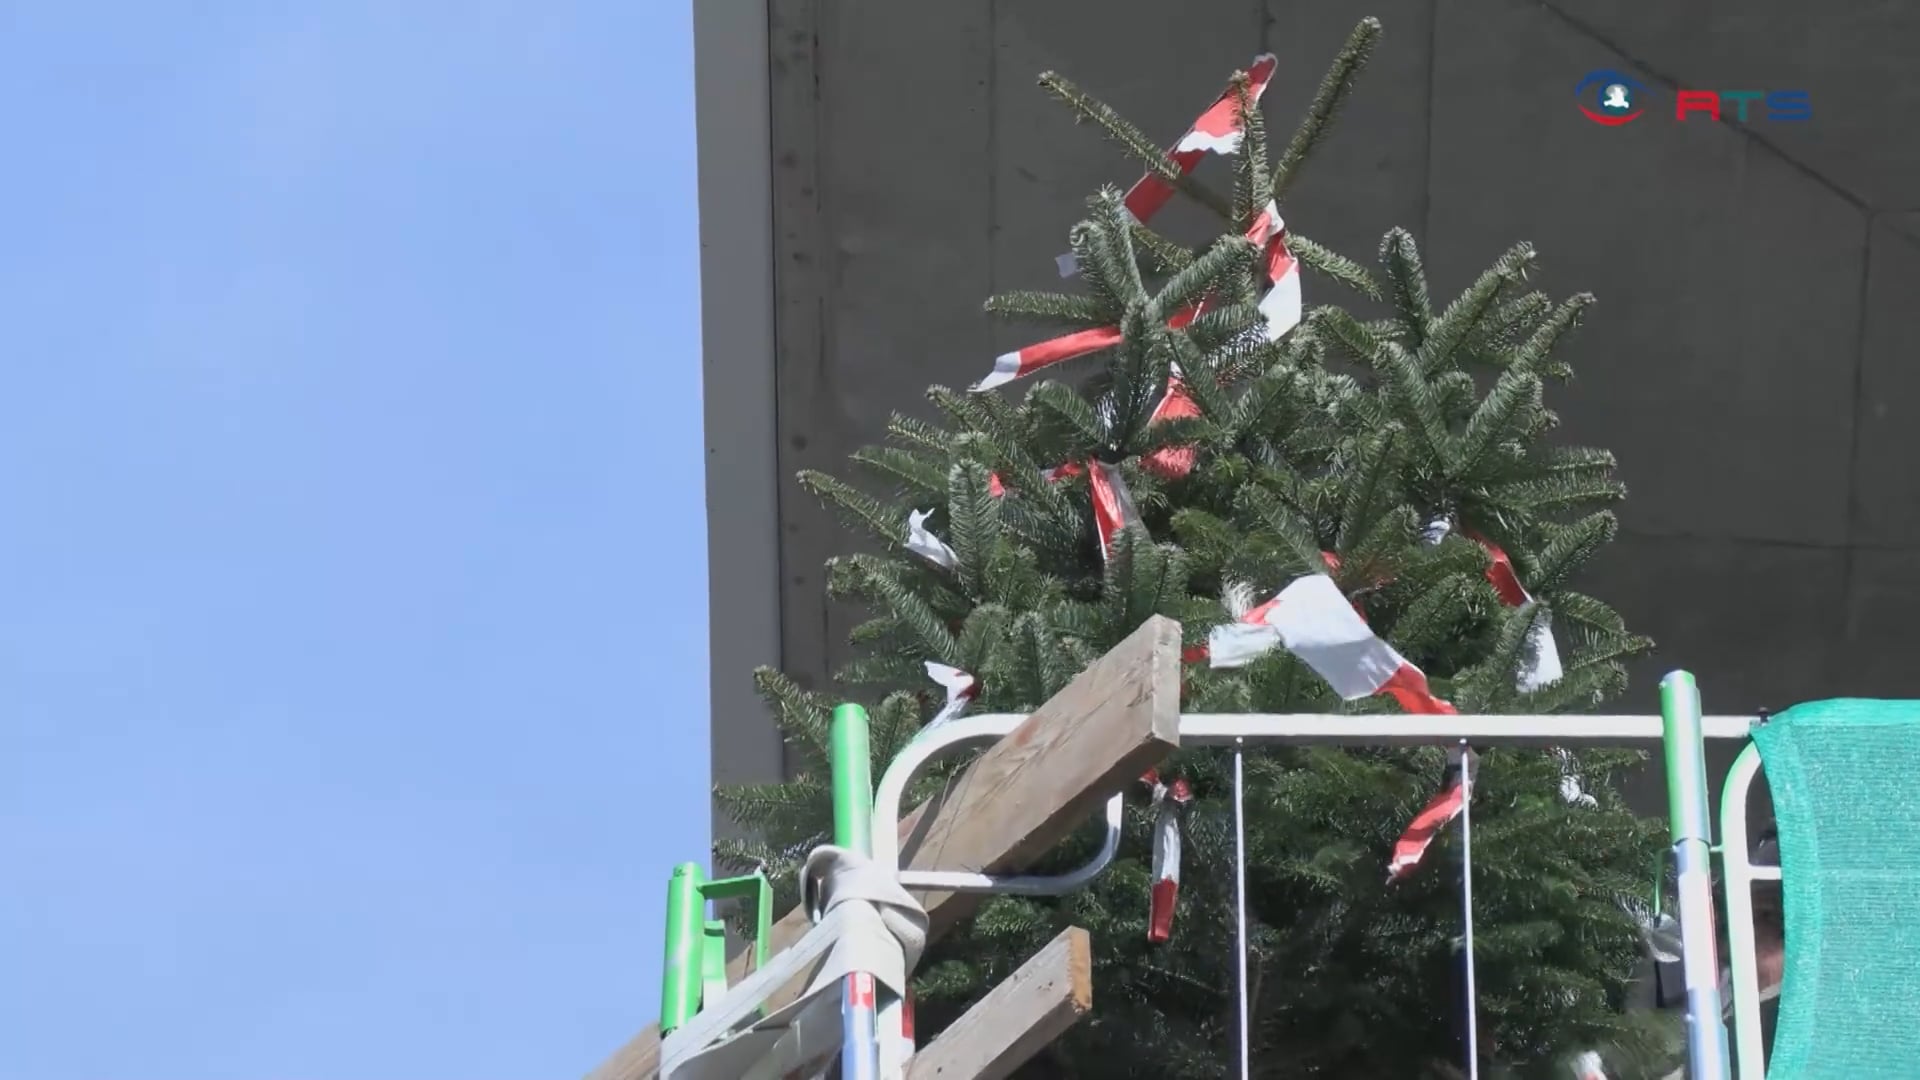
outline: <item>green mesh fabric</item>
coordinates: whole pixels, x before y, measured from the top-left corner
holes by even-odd
[[[1920,702],[1838,699],[1796,706],[1757,728],[1753,736],[1773,799],[1779,838],[1786,959],[1779,1020],[1766,1074],[1772,1080],[1911,1080],[1920,1077],[1920,785]]]

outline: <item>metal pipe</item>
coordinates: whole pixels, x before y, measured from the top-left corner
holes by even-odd
[[[898,825],[905,788],[922,765],[946,751],[1003,737],[1027,720],[1024,714],[987,714],[953,720],[916,739],[897,755],[882,777],[874,796],[873,819],[880,823],[873,835],[875,861],[885,867],[899,867]],[[1061,875],[993,875],[962,871],[928,871],[899,869],[897,878],[904,887],[951,892],[1039,896],[1063,894],[1081,888],[1103,872],[1117,854],[1124,820],[1124,795],[1118,792],[1107,801],[1102,848],[1086,863]]]
[[[1669,673],[1660,683],[1669,805],[1670,834],[1673,846],[1682,937],[1682,957],[1687,1008],[1688,1075],[1693,1080],[1729,1080],[1729,1065],[1723,1020],[1716,944],[1711,863],[1711,835],[1700,698],[1693,676],[1683,670]]]
[[[1465,991],[1467,1015],[1468,1080],[1479,1080],[1478,1022],[1476,974],[1474,940],[1474,906],[1472,882],[1472,856],[1471,825],[1474,763],[1472,750],[1463,738],[1460,750],[1462,875],[1461,882],[1465,971]]]
[[[870,857],[873,852],[871,820],[873,808],[869,722],[865,709],[855,703],[836,706],[830,724],[829,741],[835,844]],[[855,971],[844,978],[841,1071],[842,1080],[878,1080],[877,1001],[876,982],[871,972]]]
[[[1239,1047],[1239,1073],[1241,1080],[1250,1080],[1249,988],[1248,969],[1248,923],[1246,893],[1246,850],[1243,743],[1236,743],[1233,756],[1234,770],[1233,795],[1235,842],[1236,925],[1238,946],[1237,995]]]
[[[1452,746],[1464,737],[1477,747],[1508,745],[1531,746],[1624,746],[1661,743],[1665,734],[1661,717],[1654,715],[1484,715],[1205,714],[1184,714],[1179,724],[1182,746],[1231,746],[1241,739],[1248,745],[1267,744],[1375,746]],[[1715,739],[1746,739],[1756,716],[1713,716],[1699,718],[1703,736]]]
[[[660,1030],[663,1037],[686,1023],[700,1010],[702,992],[702,962],[705,902],[700,890],[703,874],[699,863],[685,862],[673,867],[668,886],[660,1016]]]
[[[1733,1014],[1733,1048],[1739,1076],[1765,1076],[1765,1058],[1752,893],[1753,883],[1759,876],[1751,862],[1746,820],[1748,793],[1761,765],[1757,748],[1751,743],[1739,754],[1725,779],[1721,803],[1721,859],[1726,905]],[[1772,878],[1778,878],[1778,868],[1765,868],[1773,871]]]

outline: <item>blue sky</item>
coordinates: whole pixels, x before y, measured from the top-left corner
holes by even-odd
[[[595,0],[559,5],[437,0],[171,5],[41,0],[0,5],[0,124],[9,146],[0,186],[0,1063],[5,1080],[479,1080],[580,1075],[649,1018],[657,1000],[661,892],[671,862],[701,856],[707,830],[705,591],[690,4]]]

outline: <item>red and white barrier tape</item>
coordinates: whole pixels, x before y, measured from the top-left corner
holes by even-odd
[[[1200,116],[1168,153],[1183,175],[1190,175],[1208,152],[1231,156],[1239,151],[1243,139],[1237,97],[1231,83]],[[1155,171],[1149,170],[1124,195],[1125,207],[1135,220],[1144,224],[1171,200],[1177,190],[1174,184]],[[1277,67],[1277,60],[1273,54],[1263,54],[1254,58],[1247,72],[1249,78],[1248,97],[1250,105],[1258,105]],[[1077,270],[1074,257],[1067,253],[1056,260],[1062,277],[1071,277]]]
[[[969,389],[975,392],[990,390],[1059,363],[1086,356],[1121,343],[1123,336],[1119,326],[1103,326],[1078,331],[1039,342],[996,357],[993,370]],[[1202,305],[1196,304],[1177,312],[1167,322],[1169,329],[1182,329],[1201,313]]]
[[[953,549],[925,528],[925,522],[934,512],[914,510],[909,513],[906,546],[908,550],[945,569],[953,569],[957,564],[957,556]]]
[[[1169,378],[1165,394],[1151,415],[1149,424],[1176,419],[1194,418],[1202,415],[1200,407],[1187,391],[1183,375],[1176,366]],[[1188,475],[1196,463],[1197,449],[1189,445],[1160,447],[1142,459],[1142,467],[1163,479],[1172,480]]]
[[[1286,246],[1284,224],[1274,203],[1270,201],[1250,226],[1247,237],[1263,249],[1269,286],[1259,303],[1269,341],[1276,340],[1300,322],[1301,296],[1297,263]],[[1118,326],[1084,329],[997,356],[993,370],[970,389],[977,391],[993,389],[1057,363],[1087,355],[1119,343],[1122,337]],[[1234,154],[1243,140],[1236,96],[1230,87],[1214,101],[1169,153],[1184,175],[1192,172],[1207,153]],[[1135,220],[1145,224],[1170,200],[1177,189],[1170,181],[1149,169],[1128,191],[1123,204]],[[1249,101],[1258,103],[1278,63],[1270,53],[1256,57],[1249,71]],[[1205,303],[1186,308],[1167,321],[1176,330],[1189,324],[1201,311]],[[1069,253],[1056,259],[1062,277],[1071,277],[1079,271],[1075,257]]]
[[[1140,526],[1140,520],[1129,491],[1117,466],[1093,460],[1089,477],[1089,483],[1097,532],[1103,557],[1111,558],[1114,544],[1120,532],[1128,526]]]
[[[1262,247],[1267,287],[1257,304],[1264,321],[1264,338],[1275,342],[1300,323],[1303,310],[1299,266],[1286,244],[1285,226],[1275,203],[1270,201],[1249,227],[1246,238]],[[1062,362],[1082,357],[1119,344],[1124,336],[1116,325],[1079,330],[997,356],[993,370],[970,388],[976,392],[993,389]],[[1185,328],[1206,309],[1204,300],[1179,311],[1167,321],[1170,329]]]
[[[1181,815],[1193,797],[1189,783],[1181,777],[1164,784],[1156,772],[1152,771],[1141,778],[1151,786],[1155,818],[1153,826],[1148,941],[1160,944],[1170,939],[1175,916],[1180,877],[1181,847]]]
[[[1516,688],[1524,693],[1548,686],[1563,677],[1564,671],[1549,616],[1542,616],[1530,627],[1524,667],[1516,675]],[[1463,535],[1481,546],[1492,559],[1485,576],[1504,605],[1518,608],[1534,599],[1521,583],[1509,556],[1497,544],[1474,532],[1463,529]],[[1585,791],[1571,752],[1564,749],[1555,749],[1562,768],[1560,792],[1566,803],[1588,807],[1597,806],[1597,800]],[[1424,540],[1429,544],[1437,544],[1452,530],[1452,522],[1442,518],[1429,523]]]
[[[1520,673],[1516,685],[1523,693],[1538,690],[1560,679],[1564,672],[1549,618],[1543,617],[1535,621],[1529,632],[1527,665]],[[1509,557],[1502,549],[1485,538],[1469,532],[1468,537],[1481,545],[1493,559],[1486,575],[1505,605],[1518,608],[1532,602],[1532,597],[1521,584]]]
[[[1265,321],[1265,339],[1270,342],[1277,341],[1300,322],[1302,317],[1302,295],[1298,263],[1286,245],[1285,225],[1274,202],[1269,201],[1247,232],[1248,239],[1261,246],[1263,251],[1264,273],[1269,285],[1258,302],[1258,309]]]
[[[1469,771],[1477,768],[1477,755],[1462,746],[1450,750],[1448,767],[1440,790],[1416,816],[1396,841],[1389,863],[1387,881],[1391,883],[1404,879],[1418,868],[1433,840],[1444,827],[1460,815],[1465,804],[1469,785],[1462,781],[1473,779]]]
[[[1209,639],[1209,654],[1213,668],[1240,667],[1278,646],[1298,657],[1346,701],[1384,693],[1393,697],[1410,714],[1453,714],[1454,706],[1433,695],[1424,674],[1370,629],[1330,576],[1324,573],[1301,576],[1235,622],[1214,629]]]
[[[929,678],[944,689],[946,696],[945,704],[922,728],[923,733],[934,729],[958,717],[979,693],[979,682],[974,676],[958,668],[932,661],[926,661],[923,666]]]

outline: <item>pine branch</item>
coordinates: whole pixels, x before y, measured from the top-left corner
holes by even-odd
[[[991,493],[988,470],[976,461],[955,462],[948,477],[947,503],[950,541],[956,556],[956,570],[963,586],[972,596],[983,596],[987,590],[984,578],[989,555],[999,535],[998,500]]]
[[[836,682],[848,686],[890,686],[913,680],[922,670],[920,662],[910,656],[890,651],[880,651],[850,659],[837,673]]]
[[[947,630],[945,621],[923,597],[914,592],[898,579],[866,563],[861,569],[864,585],[885,604],[889,613],[925,647],[927,657],[951,665],[957,665],[958,656],[957,644]]]
[[[1603,511],[1585,517],[1562,530],[1541,550],[1529,573],[1530,586],[1536,593],[1545,594],[1557,589],[1617,535],[1618,525],[1614,515]]]
[[[1475,337],[1475,345],[1480,348],[1495,350],[1515,344],[1514,339],[1546,315],[1554,306],[1543,293],[1531,292],[1524,295],[1498,302],[1482,322],[1481,330]]]
[[[785,738],[808,753],[817,764],[824,766],[827,758],[830,709],[824,697],[804,689],[783,673],[771,667],[762,666],[755,669],[752,676],[756,691],[775,711],[776,722]]]
[[[1454,352],[1480,325],[1494,303],[1508,286],[1522,279],[1535,257],[1531,245],[1522,243],[1509,250],[1475,281],[1434,323],[1419,350],[1423,368],[1429,372],[1436,372],[1453,359]]]
[[[1625,624],[1618,612],[1602,602],[1580,593],[1561,591],[1554,597],[1557,620],[1563,626],[1579,626],[1595,637],[1618,637],[1627,635]]]
[[[962,669],[971,672],[983,672],[992,667],[995,654],[1001,648],[1009,633],[1014,614],[1008,607],[998,603],[983,603],[969,613],[961,627],[957,643]]]
[[[1387,271],[1389,294],[1412,347],[1417,350],[1424,344],[1432,323],[1433,316],[1421,259],[1414,238],[1403,229],[1396,228],[1387,233],[1381,244],[1380,258]]]
[[[1238,153],[1234,160],[1234,215],[1232,221],[1243,229],[1250,228],[1255,218],[1273,198],[1272,178],[1268,170],[1267,140],[1263,114],[1251,95],[1251,86],[1247,73],[1236,73],[1231,84],[1231,92],[1235,98],[1236,117],[1242,136]]]
[[[1456,703],[1466,711],[1493,711],[1497,704],[1513,695],[1516,674],[1530,653],[1530,634],[1535,623],[1549,614],[1546,604],[1534,602],[1519,608],[1506,609],[1507,613],[1499,624],[1492,648],[1470,677],[1456,682]]]
[[[1382,33],[1379,19],[1368,17],[1358,23],[1341,49],[1319,87],[1306,115],[1273,170],[1271,187],[1274,198],[1282,198],[1290,188],[1306,158],[1318,144],[1353,88],[1353,81],[1368,60]]]
[[[1573,474],[1566,476],[1547,476],[1498,485],[1492,491],[1493,498],[1511,507],[1524,508],[1529,515],[1537,520],[1555,515],[1584,512],[1592,508],[1613,504],[1624,498],[1626,493],[1625,485],[1606,476]]]
[[[943,429],[919,419],[895,412],[890,417],[886,430],[889,436],[903,445],[945,452],[951,435]]]
[[[1156,232],[1138,221],[1131,221],[1128,226],[1133,245],[1141,255],[1143,267],[1149,273],[1160,275],[1175,273],[1190,265],[1195,256],[1193,252]]]
[[[1541,375],[1563,381],[1571,377],[1571,368],[1563,363],[1550,362],[1549,357],[1553,349],[1581,323],[1586,310],[1596,301],[1591,294],[1581,293],[1560,304],[1530,338],[1507,358],[1510,365],[1516,369],[1538,371]]]
[[[1450,574],[1436,581],[1411,601],[1393,624],[1393,639],[1403,651],[1415,656],[1432,655],[1456,639],[1468,607],[1470,593],[1478,587],[1479,578],[1466,574]]]
[[[1287,247],[1303,267],[1313,270],[1370,299],[1379,300],[1383,298],[1381,287],[1371,272],[1359,263],[1336,253],[1289,229],[1287,236]]]
[[[1216,292],[1223,282],[1231,278],[1243,278],[1252,272],[1256,250],[1243,238],[1227,234],[1218,239],[1187,267],[1170,278],[1148,305],[1146,319],[1163,322],[1211,292]]]
[[[900,494],[908,498],[921,499],[945,493],[943,465],[924,452],[894,447],[870,446],[853,452],[852,459],[878,478],[894,481],[900,489]]]
[[[796,476],[803,489],[826,502],[849,526],[861,529],[897,548],[904,545],[906,533],[905,515],[830,475],[814,470],[803,470]]]
[[[1457,464],[1460,458],[1434,390],[1422,374],[1417,358],[1395,342],[1384,342],[1374,359],[1376,370],[1382,375],[1389,405],[1412,431],[1418,432],[1436,463],[1450,475],[1459,475]]]
[[[870,740],[871,768],[873,775],[882,775],[898,753],[920,729],[918,695],[904,691],[897,691],[886,696],[870,713]]]
[[[1335,308],[1322,308],[1315,311],[1308,321],[1314,335],[1339,346],[1354,358],[1375,368],[1388,346],[1395,343],[1391,335],[1381,333],[1377,328],[1365,325],[1345,311]]]
[[[1055,72],[1045,72],[1037,79],[1041,87],[1063,102],[1074,112],[1077,122],[1090,122],[1101,128],[1105,135],[1156,175],[1187,195],[1227,219],[1232,217],[1232,205],[1216,193],[1194,182],[1161,147],[1111,108]]]
[[[1077,457],[1105,448],[1111,437],[1106,422],[1092,405],[1072,388],[1062,383],[1048,381],[1037,384],[1026,397],[1028,406],[1044,416],[1049,417],[1066,432],[1078,451]]]
[[[1285,558],[1285,579],[1323,571],[1325,565],[1319,543],[1309,523],[1272,494],[1250,485],[1241,489],[1236,508],[1259,527],[1263,534],[1260,538],[1275,545]]]
[[[1347,492],[1341,515],[1341,527],[1336,542],[1336,550],[1344,556],[1348,554],[1359,535],[1372,529],[1386,511],[1400,502],[1398,441],[1404,431],[1395,423],[1363,436],[1351,475],[1347,480]]]
[[[1079,227],[1085,234],[1084,245],[1092,264],[1082,266],[1083,273],[1100,281],[1120,299],[1118,307],[1122,320],[1136,305],[1145,301],[1148,295],[1132,243],[1132,215],[1126,208],[1121,194],[1116,188],[1105,188],[1090,201],[1090,219]]]
[[[797,822],[818,814],[821,793],[818,784],[790,782],[734,786],[717,788],[712,794],[732,822],[750,829]]]
[[[1078,326],[1095,326],[1111,324],[1117,315],[1096,297],[1072,294],[1017,290],[995,295],[986,301],[984,310],[991,314],[1002,316],[1038,318],[1059,321]]]
[[[1298,388],[1295,376],[1291,372],[1279,371],[1258,376],[1235,401],[1225,426],[1234,437],[1246,437],[1286,427],[1295,414]]]
[[[1448,463],[1449,473],[1456,477],[1469,475],[1482,466],[1495,445],[1503,441],[1518,441],[1518,430],[1528,415],[1541,409],[1542,386],[1537,376],[1509,371],[1502,376],[1472,416]]]

